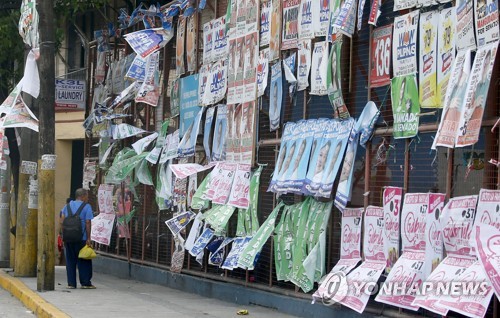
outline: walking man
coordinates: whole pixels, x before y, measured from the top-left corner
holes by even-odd
[[[77,285],[76,280],[76,269],[78,268],[80,283],[83,289],[95,289],[91,282],[92,274],[92,261],[78,258],[79,252],[85,245],[90,246],[90,242],[91,221],[93,217],[92,207],[88,203],[88,191],[84,189],[80,188],[75,191],[75,199],[65,206],[62,211],[61,222],[66,259],[67,280],[69,289],[75,289]]]

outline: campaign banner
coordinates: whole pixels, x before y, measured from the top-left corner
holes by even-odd
[[[261,1],[260,16],[260,22],[259,35],[260,41],[259,46],[261,47],[270,46],[271,26],[271,22],[272,0],[267,0],[265,1]]]
[[[363,216],[364,208],[346,208],[342,215],[341,245],[340,256],[341,259],[361,259],[361,236],[362,220]]]
[[[494,290],[497,297],[498,298],[500,294],[500,245],[498,242],[500,237],[498,229],[493,226],[486,224],[475,225],[474,231],[475,240],[474,245],[477,252],[478,258]]]
[[[376,262],[382,263],[383,267],[382,270],[385,270],[386,264],[386,260],[384,246],[384,209],[380,207],[368,206],[366,209],[364,217],[363,253],[365,261]]]
[[[238,263],[240,256],[243,251],[247,246],[251,240],[252,238],[251,236],[247,236],[245,237],[238,237],[234,239],[232,243],[232,247],[225,260],[224,261],[223,265],[220,267],[223,269],[232,270],[238,267]]]
[[[282,173],[287,169],[284,169],[285,158],[288,157],[288,150],[291,146],[293,142],[292,136],[293,137],[292,133],[295,129],[296,123],[291,122],[287,122],[283,130],[283,134],[281,140],[280,149],[271,181],[267,191],[270,192],[277,192],[276,188],[278,180],[280,180]]]
[[[177,28],[176,45],[176,76],[178,77],[186,72],[185,71],[184,57],[185,53],[185,45],[186,23],[186,17],[180,16],[178,20]]]
[[[477,293],[465,293],[455,294],[451,293],[448,295],[444,296],[439,300],[438,304],[448,309],[468,317],[479,318],[483,318],[487,311],[494,291],[490,284],[483,268],[479,261],[476,261],[458,276],[456,280],[466,285],[466,286],[472,284],[479,286]]]
[[[205,94],[208,81],[209,83],[210,77],[212,64],[210,63],[208,64],[203,65],[199,68],[198,77],[198,100],[199,106],[208,106],[210,105],[204,103],[205,99],[206,101]]]
[[[257,91],[257,69],[259,54],[258,47],[258,32],[256,31],[251,33],[250,33],[245,36],[245,48],[246,48],[244,56],[245,61],[244,68],[244,91],[243,102],[250,102],[255,100]]]
[[[271,80],[269,109],[270,131],[274,131],[280,127],[281,117],[282,99],[283,95],[282,78],[282,73],[281,62],[278,62],[271,66]]]
[[[323,41],[314,43],[314,47],[312,55],[311,80],[311,88],[310,95],[318,95],[320,96],[327,95],[327,77],[329,72],[328,67],[329,62],[328,59],[328,41]]]
[[[293,84],[297,82],[296,76],[295,73],[297,58],[297,54],[292,52],[289,56],[282,60],[283,64],[283,68],[285,76],[286,81],[290,84]]]
[[[448,86],[446,92],[444,104],[444,108],[436,135],[433,142],[432,149],[434,149],[438,146],[442,146],[450,148],[454,148],[457,134],[458,132],[460,119],[462,112],[470,72],[471,60],[471,50],[463,50],[459,52],[454,60]]]
[[[370,76],[370,87],[373,88],[385,86],[390,84],[390,73],[392,45],[392,35],[393,25],[391,24],[386,26],[374,29],[372,37],[371,65]]]
[[[334,117],[344,119],[350,117],[349,112],[343,98],[342,94],[341,79],[341,59],[342,41],[339,39],[333,43],[328,61],[328,65],[326,81],[327,90],[329,99],[332,106],[334,110]]]
[[[196,115],[199,111],[201,109],[198,105],[198,74],[193,75],[181,78],[180,82],[180,135],[183,136],[188,128],[192,125]]]
[[[174,79],[171,84],[170,99],[170,113],[171,117],[174,117],[179,115],[180,109],[180,97],[181,91],[180,86],[181,80],[179,79]]]
[[[213,27],[212,22],[214,21],[209,21],[204,24],[203,27],[203,64],[207,64],[213,61],[213,48],[214,44],[213,37]]]
[[[301,40],[311,39],[314,38],[314,30],[313,7],[320,1],[306,0],[301,0],[299,5],[298,22],[298,38]]]
[[[305,121],[301,121],[293,125],[291,130],[287,132],[291,135],[289,143],[287,144],[286,153],[283,161],[279,163],[279,177],[275,185],[274,184],[273,192],[280,193],[287,193],[287,182],[290,178],[290,174],[294,172],[292,169],[292,164],[295,165],[294,159],[297,152],[301,146],[302,136],[306,128]],[[302,154],[305,148],[305,147],[303,147]]]
[[[13,128],[22,127],[30,129],[38,132],[38,126],[39,128],[38,120],[24,102],[23,98],[19,95],[19,91],[18,94],[13,105],[9,108],[4,108],[2,105],[2,110],[6,115],[3,121],[0,126],[0,128]]]
[[[240,130],[239,136],[240,158],[239,162],[246,164],[252,164],[254,158],[253,154],[255,147],[255,140],[256,136],[255,131],[255,118],[257,110],[256,103],[257,102],[253,101],[248,103],[243,103],[241,106],[241,123],[236,123]]]
[[[138,103],[145,103],[154,107],[158,105],[159,98],[161,93],[161,83],[159,69],[159,52],[156,52],[148,56],[146,64],[146,69],[145,78],[138,90],[135,100]]]
[[[132,147],[137,154],[140,154],[145,151],[146,148],[158,137],[158,133],[156,132],[155,132],[150,135],[145,137],[138,140],[132,144]]]
[[[330,11],[333,4],[331,3],[337,0],[322,0],[320,1],[313,1],[313,8],[312,12],[313,16],[314,34],[315,37],[323,36],[327,36],[330,20]]]
[[[443,233],[443,242],[447,255],[460,256],[474,256],[475,253],[471,244],[470,239],[473,228],[473,223],[476,211],[477,195],[470,196],[466,196],[451,198],[445,206],[441,220],[441,224]]]
[[[473,1],[469,0],[457,0],[455,5],[457,22],[456,23],[456,45],[458,51],[469,49],[473,50],[476,48],[476,44],[474,30],[474,25],[473,18],[474,14]]]
[[[311,40],[298,40],[298,62],[297,83],[298,81],[297,91],[301,91],[306,89],[309,85],[309,75],[311,67]]]
[[[426,239],[425,235],[427,210],[429,206],[429,194],[421,193],[405,193],[404,200],[401,216],[401,226],[402,248],[403,253],[408,251],[419,252],[425,252],[426,246]]]
[[[102,214],[113,214],[115,213],[113,205],[113,195],[114,185],[110,184],[100,184],[98,190],[98,202],[99,212]]]
[[[297,48],[297,42],[299,34],[298,20],[299,14],[300,0],[283,0],[282,11],[283,12],[282,33],[281,50],[287,50]]]
[[[97,173],[97,162],[95,161],[90,161],[87,159],[84,160],[83,178],[82,187],[87,190],[90,190],[90,186],[95,186],[95,181]]]
[[[147,60],[138,55],[136,55],[125,75],[125,78],[129,80],[142,82],[145,79],[146,67]]]
[[[400,211],[402,204],[402,188],[394,187],[385,187],[383,194],[384,222],[384,251],[387,262],[387,272],[390,272],[399,257],[400,224],[400,219],[401,215]]]
[[[212,20],[212,30],[213,34],[212,36],[213,40],[212,55],[212,60],[217,61],[222,60],[227,58],[229,52],[228,39],[226,35],[226,18],[227,17],[223,16],[217,19]]]
[[[339,32],[351,38],[354,33],[356,24],[357,0],[344,0],[343,5],[339,8],[339,12],[334,23],[334,27],[336,27]]]
[[[358,3],[357,20],[357,30],[360,31],[361,31],[362,28],[363,14],[366,0],[359,0]]]
[[[441,105],[438,99],[437,84],[437,50],[439,17],[439,13],[434,11],[431,11],[420,14],[419,46],[420,50],[419,55],[419,101],[422,108],[437,108]]]
[[[197,60],[196,59],[198,44],[198,14],[194,14],[188,17],[187,16],[186,29],[186,37],[185,35],[186,41],[185,46],[187,66],[187,71],[192,72],[196,70],[196,64]]]
[[[225,158],[225,150],[227,130],[228,123],[227,112],[227,105],[217,105],[217,115],[216,117],[214,134],[212,144],[212,148],[211,161],[223,161]]]
[[[498,0],[474,0],[475,31],[476,31],[477,46],[480,47],[500,40],[498,4]]]
[[[225,160],[232,162],[237,162],[233,159],[239,154],[239,142],[236,137],[235,120],[235,113],[241,106],[235,104],[231,105],[228,104],[227,107],[226,121],[227,125],[227,131],[225,135]]]
[[[394,139],[407,138],[411,138],[417,135],[418,132],[420,109],[417,84],[416,79],[416,75],[406,75],[408,76],[394,77],[391,81],[391,93],[393,117],[394,119],[393,126],[394,128],[393,133]]]
[[[394,6],[393,11],[399,11],[405,9],[412,8],[416,6],[418,2],[418,0],[395,0],[394,2]]]
[[[203,132],[203,145],[207,159],[210,161],[211,155],[211,147],[210,142],[213,138],[212,131],[212,127],[214,120],[215,107],[211,107],[206,110],[205,120]]]
[[[184,179],[199,172],[201,172],[209,169],[213,167],[214,167],[214,163],[212,163],[205,165],[204,166],[196,163],[180,163],[178,164],[172,164],[171,163],[170,168],[177,179]]]
[[[113,231],[114,223],[116,215],[113,213],[100,213],[92,219],[90,238],[94,242],[108,246],[109,246],[111,240],[111,236]]]
[[[128,124],[122,123],[123,124],[113,125],[112,128],[112,135],[114,140],[124,139],[130,137],[138,135],[139,134],[146,133],[148,132],[144,130]]]
[[[213,64],[210,69],[203,93],[203,97],[202,102],[203,105],[210,105],[215,104],[222,100],[225,96],[227,91],[227,64],[223,60],[219,60],[219,61]]]
[[[178,156],[178,146],[180,141],[179,134],[179,129],[177,129],[174,133],[167,135],[166,141],[165,144],[162,149],[159,161],[160,165],[166,162],[171,159],[177,158]]]
[[[271,18],[270,37],[270,41],[269,45],[270,53],[269,61],[273,61],[280,58],[281,37],[282,35],[281,31],[282,25],[282,19],[281,0],[268,0],[272,2],[271,11]]]
[[[201,119],[203,114],[203,108],[199,108],[198,111],[190,125],[187,128],[178,146],[178,151],[179,157],[187,157],[194,156],[195,152],[197,137],[199,133],[199,128],[201,123]]]
[[[443,259],[444,252],[443,247],[441,217],[444,207],[445,195],[438,193],[429,193],[429,202],[426,213],[426,219],[425,221],[426,225],[425,234],[426,246],[425,250],[426,258],[426,270],[425,274],[428,275],[436,268]]]
[[[398,77],[417,73],[417,33],[419,18],[419,10],[415,10],[405,15],[395,18],[393,26],[394,27],[393,36],[392,52],[393,68],[393,76]]]
[[[55,88],[55,109],[85,109],[86,95],[86,82],[82,80],[62,79],[56,79]]]
[[[208,244],[210,242],[214,235],[214,231],[210,228],[206,228],[198,238],[197,238],[192,247],[189,251],[190,255],[195,257],[201,253],[203,253],[203,251]]]
[[[269,72],[269,60],[270,52],[269,48],[265,48],[265,49],[260,50],[257,68],[257,97],[259,97],[263,96],[267,87]]]
[[[236,83],[236,78],[238,69],[241,63],[238,59],[239,59],[241,55],[239,51],[242,48],[237,48],[238,41],[236,41],[240,39],[233,38],[229,38],[229,47],[228,66],[227,87],[228,85],[227,92],[227,103],[231,103],[235,102],[236,96],[235,97]]]
[[[190,222],[192,220],[195,218],[195,214],[191,211],[188,211],[184,212],[178,213],[168,220],[165,223],[174,236],[175,236],[181,232]]]
[[[347,275],[351,270],[357,266],[361,259],[340,259],[337,263],[327,275],[322,278],[322,282],[312,296],[313,300],[312,301],[313,305],[317,300],[320,300],[326,304],[335,297],[331,290],[332,283],[339,283],[339,278]]]
[[[438,45],[437,52],[437,100],[440,109],[446,107],[445,101],[447,89],[449,85],[452,72],[452,68],[455,57],[456,18],[456,11],[454,7],[451,7],[443,10],[439,13],[439,20],[437,40]]]
[[[474,145],[479,139],[484,111],[486,103],[494,64],[499,42],[497,42],[480,47],[476,54],[469,79],[466,92],[464,99],[458,128],[457,132],[456,147],[464,147]]]
[[[479,200],[478,202],[474,225],[486,224],[494,227],[500,229],[500,190],[493,190],[481,189],[479,195]],[[474,237],[474,234],[471,236]]]
[[[39,19],[39,15],[37,9],[36,0],[23,0],[21,6],[20,10],[21,14],[18,25],[19,34],[23,39],[24,43],[34,48],[38,48],[39,44],[39,33],[38,29]]]
[[[381,0],[372,0],[371,2],[371,6],[370,15],[368,20],[368,24],[375,26],[377,25],[378,18],[380,17],[381,11]]]
[[[153,29],[147,29],[134,32],[125,35],[125,39],[136,53],[144,59],[153,53],[161,49],[173,38],[174,34],[173,29],[169,30],[162,28],[157,28]]]
[[[352,192],[352,188],[354,171],[354,167],[358,144],[359,143],[358,124],[361,122],[358,120],[355,125],[355,127],[351,130],[343,162],[336,194],[334,203],[337,208],[342,212],[343,212],[351,198]]]
[[[247,164],[238,164],[234,177],[233,183],[227,204],[235,207],[244,209],[248,209],[250,204],[250,195],[249,191],[250,187],[250,183],[251,165]]]

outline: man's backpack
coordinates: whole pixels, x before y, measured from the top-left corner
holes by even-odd
[[[87,203],[83,202],[74,215],[71,209],[70,204],[67,204],[67,215],[63,221],[62,226],[63,241],[67,243],[73,243],[82,241],[83,233],[81,221],[80,214]]]

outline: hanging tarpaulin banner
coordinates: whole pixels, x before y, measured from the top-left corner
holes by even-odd
[[[393,126],[394,127],[393,134],[394,138],[398,139],[403,138],[410,138],[416,136],[418,132],[420,108],[418,97],[418,89],[415,75],[406,75],[408,76],[394,77],[391,81],[391,90],[392,108],[394,121]]]
[[[299,5],[298,22],[298,27],[299,39],[301,40],[314,38],[314,34],[313,9],[313,5],[319,3],[319,1],[307,0],[301,0]]]
[[[314,45],[314,49],[312,55],[311,82],[311,95],[317,95],[322,96],[327,94],[327,78],[329,71],[328,67],[329,63],[328,58],[328,41],[323,41],[321,42],[316,42]]]
[[[297,48],[298,32],[298,20],[299,12],[300,0],[283,0],[283,9],[282,7],[283,15],[283,24],[281,50],[287,50]]]
[[[232,270],[238,267],[238,263],[243,251],[243,249],[244,251],[252,239],[251,235],[246,237],[239,237],[235,238],[232,244],[232,247],[223,264],[221,267],[223,269]]]
[[[170,219],[166,221],[165,222],[165,223],[174,236],[175,236],[181,232],[189,223],[189,222],[195,218],[195,214],[191,211],[187,211],[185,212],[179,213]]]
[[[298,65],[297,80],[298,84],[297,91],[301,91],[306,89],[309,85],[309,75],[311,67],[311,40],[298,40]]]
[[[297,80],[295,74],[297,56],[296,53],[292,53],[291,55],[284,59],[283,60],[283,69],[285,74],[285,78],[286,80],[289,84],[293,84],[297,82]]]
[[[268,48],[261,50],[259,53],[259,58],[257,68],[257,97],[259,97],[263,96],[267,87],[269,71],[269,58],[270,52],[269,48]]]
[[[211,133],[214,120],[214,117],[215,107],[214,107],[206,109],[206,113],[204,126],[203,133],[203,144],[206,156],[208,160],[209,161],[210,161],[211,155],[211,148],[210,141],[213,137]]]
[[[149,145],[152,142],[158,137],[158,133],[154,132],[154,133],[150,135],[145,137],[138,140],[132,144],[132,148],[134,149],[137,154],[141,154]]]
[[[213,43],[212,54],[212,61],[218,61],[227,58],[229,51],[228,43],[226,33],[226,18],[227,17],[223,16],[217,19],[212,20]]]
[[[252,102],[242,104],[241,108],[241,112],[240,137],[240,163],[251,164],[254,157],[253,152],[255,148],[255,115],[257,111],[256,102],[252,100]]]
[[[474,32],[474,25],[473,18],[474,14],[473,1],[469,0],[457,0],[455,5],[457,22],[456,23],[456,33],[457,35],[456,44],[458,51],[466,49],[470,49],[474,50],[476,48],[476,44]]]
[[[463,51],[459,51],[454,61],[452,68],[448,86],[446,92],[444,104],[444,108],[438,129],[432,147],[433,150],[438,146],[442,146],[450,148],[454,148],[457,134],[459,127],[461,115],[464,103],[471,65],[471,50],[465,50]]]
[[[412,8],[416,6],[418,2],[418,0],[395,0],[394,3],[394,7],[393,11],[399,11],[405,9]]]
[[[481,129],[481,125],[488,94],[493,68],[497,52],[499,41],[479,48],[476,54],[463,103],[457,134],[456,147],[463,147],[473,145],[479,140],[479,136]]]
[[[197,34],[198,26],[198,14],[193,14],[187,18],[186,37],[185,52],[186,50],[187,72],[191,72],[196,70],[196,56],[198,45],[198,38]]]
[[[341,62],[342,39],[340,38],[333,42],[328,62],[327,77],[326,79],[328,95],[330,102],[334,110],[334,117],[344,119],[350,117],[350,115],[342,95],[341,78]]]
[[[500,268],[499,264],[500,254],[500,244],[498,244],[498,228],[485,224],[475,226],[475,240],[474,245],[480,262],[484,270],[484,272],[487,276],[498,298],[500,294],[500,278],[499,274]]]
[[[213,204],[220,204],[222,205],[226,204],[229,198],[234,178],[235,174],[238,164],[234,163],[222,163],[217,166],[223,171],[219,172],[222,176],[217,184],[211,182],[210,186],[215,188],[214,193],[212,200]]]
[[[360,31],[361,31],[363,18],[363,14],[366,0],[359,0],[358,4],[357,21],[357,30]]]
[[[151,54],[161,49],[173,38],[174,34],[173,29],[169,30],[166,30],[162,28],[158,28],[154,29],[150,29],[142,30],[131,33],[125,35],[125,39],[129,44],[134,51],[143,58],[147,57]]]
[[[155,52],[148,57],[146,65],[146,69],[145,78],[138,91],[135,100],[138,103],[145,103],[154,107],[157,107],[161,92],[161,83],[159,69],[159,52]]]
[[[217,105],[217,114],[215,123],[215,127],[213,139],[212,148],[211,161],[223,161],[225,158],[225,151],[227,128],[227,105]]]
[[[38,120],[24,102],[24,101],[18,92],[13,105],[9,108],[4,108],[2,103],[2,112],[5,112],[7,114],[4,118],[3,122],[0,128],[11,128],[22,127],[30,129],[38,132],[38,126],[39,128]]]
[[[134,136],[138,135],[139,134],[146,133],[148,132],[144,130],[128,124],[122,123],[123,124],[114,125],[112,126],[113,138],[115,140],[123,139]]]
[[[272,2],[271,13],[270,41],[269,45],[270,53],[269,61],[273,61],[279,59],[280,55],[281,39],[282,16],[281,5],[281,0],[268,0]]]
[[[211,68],[212,64],[206,64],[202,66],[201,66],[197,75],[198,75],[198,102],[200,106],[209,106],[206,104],[204,104],[206,88],[207,88],[207,84],[209,80]]]
[[[395,18],[393,26],[394,25],[392,50],[393,70],[393,76],[396,77],[413,74],[417,74],[417,33],[419,18],[419,9],[402,16]]]
[[[227,204],[235,207],[244,209],[248,209],[250,204],[250,195],[249,191],[250,187],[250,171],[251,165],[245,164],[238,164],[234,177],[233,183]]]
[[[281,62],[278,62],[271,66],[271,83],[270,92],[269,113],[270,127],[270,131],[274,131],[280,127],[283,91],[282,82],[282,75]]]
[[[475,25],[477,44],[478,47],[481,47],[490,43],[496,42],[500,39],[499,22],[499,15],[498,0],[474,0],[474,7]]]
[[[177,130],[173,133],[166,136],[165,144],[163,147],[161,152],[160,157],[159,163],[164,163],[171,159],[177,158],[178,156],[178,145],[180,141],[179,136],[179,130]]]
[[[370,15],[368,20],[368,24],[375,26],[377,25],[378,18],[380,17],[381,11],[380,9],[381,5],[381,0],[371,0],[371,6]]]
[[[244,91],[243,102],[250,102],[255,100],[257,91],[257,75],[256,71],[258,62],[259,55],[258,46],[258,32],[256,31],[246,35],[244,38],[245,42],[244,67]]]
[[[23,39],[24,43],[28,45],[32,48],[38,48],[39,44],[39,34],[38,30],[39,18],[38,12],[36,8],[36,0],[23,0],[21,6],[21,14],[18,27],[19,33]]]
[[[146,66],[147,60],[138,55],[135,55],[134,59],[131,64],[125,75],[125,78],[132,81],[136,81],[143,82],[145,78],[146,70]]]
[[[282,134],[280,149],[275,167],[270,184],[267,191],[273,192],[277,192],[277,182],[281,179],[284,172],[288,167],[290,163],[291,159],[287,160],[286,164],[284,163],[289,154],[289,150],[294,142],[292,138],[292,134],[295,128],[296,123],[291,122],[287,122],[283,130],[283,136]]]
[[[260,38],[260,47],[268,46],[270,43],[271,18],[272,2],[271,0],[267,0],[265,1],[261,1],[260,22],[259,36]]]
[[[195,152],[196,142],[203,113],[204,108],[199,108],[197,113],[194,118],[192,122],[187,128],[178,146],[178,153],[180,157],[187,157],[194,156]]]
[[[400,218],[401,214],[400,211],[402,204],[402,188],[394,187],[385,187],[383,194],[384,222],[384,251],[387,262],[386,271],[389,273],[399,257],[400,229]]]
[[[170,168],[177,179],[184,179],[199,172],[201,172],[211,168],[215,165],[211,163],[204,166],[194,163],[180,163],[178,164],[172,164],[171,163]]]
[[[186,17],[180,16],[178,20],[177,28],[176,45],[176,76],[184,75],[185,71],[185,65],[184,61],[185,61],[184,57],[185,53],[185,45],[186,23]]]
[[[314,36],[327,36],[328,32],[329,25],[330,19],[330,9],[334,4],[330,3],[337,0],[321,0],[319,1],[313,1],[313,18],[314,32]]]
[[[446,107],[445,101],[446,93],[448,87],[455,55],[456,13],[455,7],[444,9],[439,13],[439,20],[437,42],[438,40],[437,57],[437,95],[438,107],[442,108]]]
[[[441,105],[438,99],[437,84],[437,50],[439,17],[439,13],[435,11],[431,11],[420,14],[419,46],[420,50],[419,55],[419,101],[422,108],[437,108]]]
[[[391,24],[386,26],[374,29],[372,37],[372,41],[371,62],[372,64],[370,72],[370,87],[375,88],[384,86],[390,84],[390,70],[392,46],[392,35],[393,25]]]
[[[212,22],[214,21],[209,21],[203,25],[203,64],[207,64],[213,61],[213,35]]]
[[[478,203],[474,226],[479,226],[483,224],[489,225],[500,229],[500,190],[493,190],[481,189],[479,195],[479,199]],[[474,231],[472,236],[474,239]]]
[[[92,221],[91,232],[90,237],[92,241],[109,246],[111,240],[111,236],[113,231],[113,227],[116,215],[113,213],[101,213],[93,218]]]
[[[184,136],[186,131],[192,124],[196,115],[200,108],[198,105],[198,73],[181,79],[180,90],[180,135]]]
[[[345,0],[341,8],[334,24],[338,31],[347,36],[350,37],[354,34],[356,22],[357,0]]]
[[[472,256],[476,253],[472,249],[472,242],[469,241],[472,231],[478,196],[476,195],[453,198],[449,200],[444,209],[442,218],[443,238],[444,246],[448,255],[461,256]]]
[[[208,77],[204,91],[202,105],[208,105],[215,104],[220,101],[225,97],[227,89],[227,66],[224,61],[220,60],[212,65],[209,72]]]

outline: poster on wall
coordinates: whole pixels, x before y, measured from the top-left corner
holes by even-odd
[[[439,13],[435,11],[431,11],[420,14],[419,46],[420,50],[419,55],[419,98],[420,106],[424,108],[436,108],[440,106],[437,90],[437,41],[439,18]]]
[[[294,142],[292,138],[292,133],[295,129],[296,123],[292,122],[287,122],[284,127],[281,141],[280,150],[278,154],[278,158],[275,167],[270,184],[267,191],[270,192],[277,192],[277,186],[278,180],[282,180],[281,176],[283,175],[284,171],[288,169],[289,162],[285,164],[285,160],[288,156],[289,150]],[[291,161],[291,159],[287,160],[287,161]]]
[[[344,119],[350,117],[349,112],[343,98],[342,94],[341,79],[342,81],[341,72],[341,60],[342,40],[338,38],[333,44],[331,50],[328,62],[327,79],[327,87],[328,95],[329,99],[334,111],[334,117]]]
[[[215,104],[224,99],[227,91],[227,66],[224,60],[219,60],[218,62],[214,63],[210,69],[203,94],[202,105],[210,105]]]
[[[188,76],[181,79],[180,89],[180,135],[183,136],[188,128],[193,123],[194,119],[200,108],[198,105],[198,74]]]
[[[211,69],[212,64],[208,63],[210,64],[206,64],[202,65],[199,69],[198,76],[198,100],[199,106],[208,106],[208,105],[204,103],[205,99],[205,91],[207,87],[207,84],[209,80]]]
[[[454,6],[440,11],[439,17],[438,34],[437,39],[438,43],[437,54],[437,99],[440,108],[446,107],[445,102],[446,93],[448,86],[455,57],[455,45],[456,23],[456,10]]]
[[[476,211],[476,206],[478,197],[476,194],[471,196],[466,196],[451,198],[446,205],[443,211],[442,222],[443,238],[443,242],[447,255],[464,256],[471,256],[475,254],[470,241],[470,237],[472,232],[474,219]]]
[[[320,1],[306,0],[301,0],[300,3],[298,17],[298,36],[300,40],[313,39],[314,37],[313,6]]]
[[[474,246],[481,264],[484,269],[485,274],[487,275],[498,298],[500,294],[500,278],[499,274],[500,270],[500,244],[498,244],[499,235],[498,233],[498,229],[490,225],[482,224],[474,227],[475,236]]]
[[[401,214],[400,212],[402,204],[402,188],[394,187],[384,187],[383,198],[384,220],[384,251],[387,262],[386,271],[389,273],[399,257],[400,224],[400,218]]]
[[[368,24],[375,26],[377,25],[377,22],[379,17],[381,13],[380,9],[381,5],[381,0],[372,0],[371,3],[370,15],[368,20]]]
[[[340,10],[334,23],[334,25],[338,31],[347,36],[350,37],[354,34],[356,21],[357,4],[357,0],[345,0],[339,10]]]
[[[500,39],[499,22],[498,0],[474,0],[474,7],[475,25],[477,44],[478,47],[481,47],[490,43],[496,42]]]
[[[419,10],[415,10],[405,15],[395,18],[393,26],[394,27],[393,36],[392,52],[393,68],[393,76],[396,77],[408,75],[417,73],[417,33],[419,18]]]
[[[209,21],[203,25],[203,64],[207,64],[213,61],[213,34],[212,21]]]
[[[346,207],[351,198],[352,193],[352,189],[354,170],[355,161],[359,139],[359,134],[357,134],[358,125],[360,121],[358,120],[355,125],[350,134],[344,159],[342,164],[342,168],[336,193],[334,202],[336,207],[342,212]]]
[[[464,50],[458,52],[453,64],[445,97],[444,108],[438,129],[432,145],[432,149],[436,149],[436,146],[442,146],[450,148],[454,148],[461,115],[471,66],[471,50]]]
[[[217,19],[212,20],[212,37],[213,41],[212,54],[212,61],[219,61],[227,58],[229,52],[229,48],[226,33],[226,18],[227,17],[223,16]]]
[[[176,44],[176,75],[179,76],[184,74],[185,72],[184,58],[185,50],[186,18],[182,17],[180,17],[178,21],[177,29]]]
[[[256,101],[251,101],[253,102],[243,103],[241,107],[241,122],[239,127],[240,131],[240,153],[241,157],[240,159],[240,163],[248,164],[252,164],[253,156],[253,150],[255,147],[254,141],[255,137],[255,125],[256,105]]]
[[[374,29],[372,39],[371,63],[370,78],[370,87],[375,88],[385,86],[390,84],[390,74],[392,36],[393,25],[391,24],[386,26]]]
[[[250,33],[245,36],[245,44],[246,48],[244,57],[245,61],[244,70],[244,91],[243,102],[249,102],[255,100],[257,92],[257,73],[256,73],[259,55],[258,46],[258,32],[254,32]]]
[[[215,107],[211,107],[206,110],[205,120],[203,132],[203,144],[206,156],[210,162],[211,154],[210,140],[214,138],[213,137],[211,133],[214,120]],[[168,145],[168,141],[166,144]]]
[[[269,48],[265,48],[259,52],[259,57],[257,67],[257,97],[259,97],[263,96],[267,87],[268,80],[269,74],[269,58],[270,52]]]
[[[180,86],[181,80],[179,79],[174,79],[171,84],[170,97],[170,113],[171,117],[174,117],[179,115],[180,109],[180,92],[181,94]]]
[[[456,25],[456,44],[458,51],[466,49],[470,49],[474,50],[476,48],[476,44],[474,32],[474,27],[473,16],[474,14],[473,1],[469,0],[457,0],[455,5],[457,22]]]
[[[186,51],[187,71],[192,72],[196,70],[196,64],[197,60],[196,57],[198,45],[198,38],[197,34],[198,24],[198,14],[194,14],[187,18],[186,35]]]
[[[271,27],[271,21],[272,1],[270,0],[262,1],[261,0],[260,19],[260,27],[259,32],[260,44],[259,42],[260,47],[264,47],[270,45]]]
[[[492,73],[499,42],[480,47],[477,51],[469,79],[461,113],[457,134],[456,147],[463,147],[473,145],[478,141],[481,129],[481,125],[488,94]]]
[[[297,48],[298,32],[298,20],[300,0],[283,0],[283,6],[282,10],[283,14],[282,31],[282,37],[281,50],[287,50]]]
[[[216,118],[213,138],[212,149],[211,160],[216,161],[223,161],[225,158],[225,144],[227,129],[227,105],[217,105],[217,114]]]
[[[399,11],[401,10],[415,7],[417,4],[418,0],[395,0],[394,2],[394,6],[393,11]]]
[[[269,61],[273,61],[279,59],[280,55],[281,39],[282,17],[281,4],[281,0],[269,0],[272,2],[271,13],[271,18],[270,41],[269,47],[270,53]]]
[[[180,157],[185,157],[194,156],[195,152],[196,143],[197,137],[199,133],[199,128],[201,123],[201,119],[203,114],[204,108],[198,108],[197,112],[192,122],[185,128],[185,132],[178,146],[178,153]]]
[[[321,0],[319,1],[313,1],[313,10],[314,36],[327,36],[330,20],[330,10],[333,5],[332,3],[338,0]]]
[[[138,103],[145,103],[154,107],[156,107],[158,104],[161,92],[161,78],[159,71],[159,52],[152,53],[147,59],[145,77],[144,81],[141,85],[137,93],[135,100]]]
[[[309,75],[311,67],[311,40],[299,40],[298,45],[298,62],[297,83],[298,81],[297,91],[301,91],[306,89],[309,85]]]
[[[274,131],[280,127],[280,123],[282,103],[283,90],[282,85],[282,76],[281,61],[271,66],[271,80],[269,110],[270,127],[270,131]]]
[[[410,138],[416,136],[418,132],[420,108],[418,97],[418,89],[415,75],[406,75],[408,76],[394,77],[391,81],[391,92],[392,108],[394,121],[393,126],[394,126],[393,135],[395,139],[406,138]]]
[[[321,42],[315,42],[312,56],[311,79],[311,95],[317,95],[321,96],[327,94],[327,85],[328,63],[329,65],[328,56],[328,41],[323,41]]]
[[[92,222],[91,231],[91,240],[97,243],[109,246],[111,240],[111,236],[113,231],[114,223],[116,215],[113,213],[101,213],[93,218]]]

